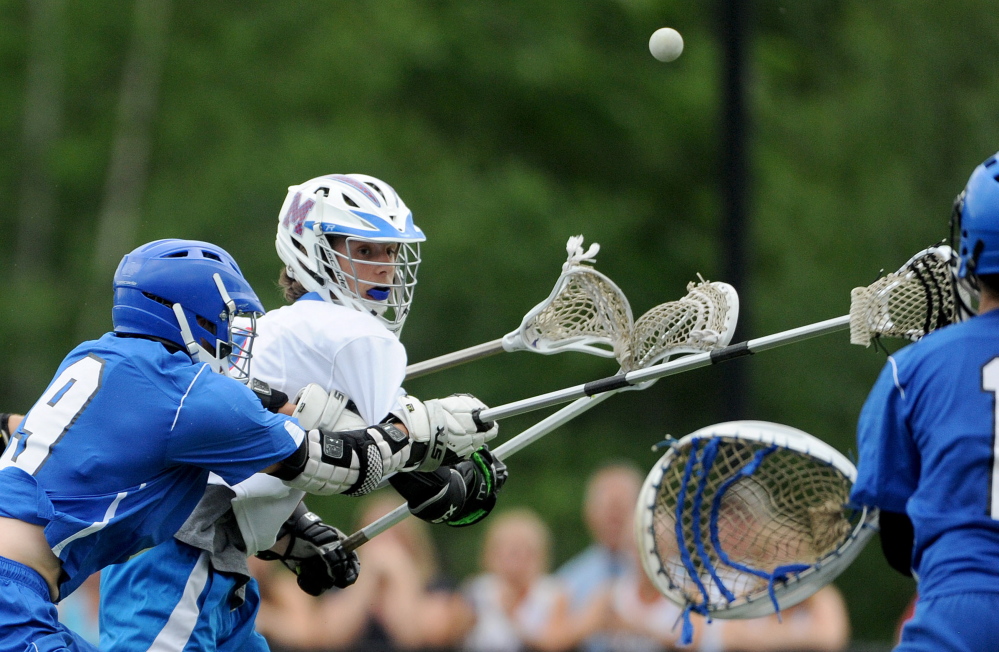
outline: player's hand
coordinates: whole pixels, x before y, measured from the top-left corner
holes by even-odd
[[[461,461],[453,467],[463,478],[466,488],[466,498],[462,507],[447,520],[446,524],[453,527],[461,527],[471,525],[484,519],[495,506],[498,493],[508,478],[507,466],[485,446],[472,453],[470,459]]]
[[[278,559],[298,576],[298,586],[307,593],[317,596],[333,587],[344,588],[354,583],[359,575],[359,563],[355,552],[346,552],[340,546],[340,542],[346,537],[342,531],[324,522],[307,508],[303,501],[285,523],[280,536],[290,536],[284,555],[276,555],[267,551],[257,555],[264,559]]]
[[[467,459],[487,442],[495,438],[498,433],[498,424],[494,421],[480,421],[478,414],[488,406],[472,395],[462,393],[431,401],[443,414],[436,415],[437,419],[446,424],[448,431],[448,449],[459,457]]]
[[[300,562],[297,583],[302,590],[310,595],[317,596],[333,587],[344,588],[353,584],[358,578],[360,567],[356,552],[346,552],[340,547],[340,543],[345,537],[344,533],[332,526],[327,526],[336,532],[336,540],[318,548],[318,554],[304,559]]]
[[[391,413],[405,425],[415,443],[426,444],[426,453],[420,465],[420,470],[432,470],[445,461],[444,454],[448,452],[448,457],[466,459],[486,442],[491,440],[498,434],[498,426],[494,421],[484,422],[477,417],[486,405],[470,394],[457,394],[439,399],[433,399],[423,402],[411,396],[404,396],[399,399],[399,407]]]

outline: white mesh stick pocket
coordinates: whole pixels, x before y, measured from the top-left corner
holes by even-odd
[[[565,350],[573,350],[596,354],[605,357],[621,357],[629,355],[629,345],[633,322],[631,308],[623,292],[606,276],[585,263],[592,263],[600,245],[593,243],[585,253],[582,249],[583,236],[573,236],[567,243],[568,260],[563,264],[563,270],[549,297],[527,313],[518,329],[503,338],[503,348],[508,351],[530,350],[542,353],[555,353]]]
[[[960,299],[954,271],[955,255],[949,246],[939,246],[926,249],[918,253],[897,271],[887,275],[869,286],[856,288],[851,293],[850,323],[851,343],[868,346],[876,336],[898,337],[914,341],[936,329],[959,320],[958,307]]]
[[[645,368],[659,362],[666,357],[686,353],[695,353],[715,350],[728,345],[734,335],[739,313],[739,299],[736,291],[729,283],[711,282],[702,279],[697,283],[690,282],[687,287],[688,294],[679,300],[661,304],[651,309],[638,319],[631,334],[628,357],[618,358],[623,372]]]

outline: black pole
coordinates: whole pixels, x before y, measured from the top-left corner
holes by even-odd
[[[723,280],[734,286],[742,298],[736,340],[744,340],[750,338],[751,317],[747,300],[750,294],[746,243],[749,236],[748,219],[748,122],[745,96],[746,66],[749,14],[749,0],[719,0],[719,28],[722,56],[722,92],[720,164],[722,209],[721,226]],[[723,417],[727,419],[746,418],[751,407],[751,392],[747,381],[748,375],[747,360],[737,361],[726,370],[721,381]]]

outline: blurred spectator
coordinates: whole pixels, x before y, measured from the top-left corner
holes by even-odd
[[[682,609],[664,597],[648,579],[643,571],[635,566],[631,566],[593,598],[582,615],[583,631],[591,635],[590,640],[599,640],[602,647],[610,652],[655,652],[678,649]],[[703,621],[700,617],[693,615],[696,645]],[[592,634],[599,634],[599,639],[593,639]]]
[[[440,648],[459,638],[471,619],[471,610],[441,576],[432,540],[426,522],[409,518],[372,539],[358,550],[362,570],[356,583],[348,589],[328,592],[319,600],[309,641],[310,647],[327,650],[357,649],[374,652],[397,650],[426,650]],[[360,525],[366,525],[397,507],[401,501],[393,492],[381,492],[363,499]]]
[[[641,566],[633,527],[635,494],[631,501],[633,507],[620,516],[613,549],[618,551],[617,558],[621,565],[620,569],[612,579],[605,580],[602,585],[593,591],[587,604],[577,612],[579,632],[593,646],[609,652],[655,652],[678,649],[682,608],[665,598],[648,578]],[[636,479],[630,468],[616,467],[596,473],[592,487],[598,490],[613,477],[618,489],[619,509],[623,510],[625,499],[638,490]],[[692,620],[695,626],[694,645],[698,642],[704,621],[694,613]],[[605,533],[605,541],[611,542],[609,533]]]
[[[570,617],[568,596],[561,582],[549,573],[550,547],[550,533],[547,527],[533,511],[521,507],[493,516],[487,527],[482,553],[481,564],[485,573],[473,578],[464,590],[474,608],[474,623],[465,637],[462,648],[470,652],[517,652],[524,650],[558,651],[574,648],[580,639],[578,627]]]
[[[558,571],[558,576],[564,583],[571,598],[571,609],[574,617],[585,618],[588,606],[593,609],[592,602],[612,581],[626,573],[634,576],[635,557],[630,551],[632,518],[644,475],[631,463],[615,463],[602,467],[593,473],[588,481],[583,504],[583,518],[593,541],[590,546],[564,564]],[[588,652],[604,652],[610,648],[603,635],[587,637],[582,647]]]
[[[900,616],[896,624],[895,637],[895,643],[898,644],[901,640],[901,636],[902,630],[910,619],[911,620],[914,614],[916,603],[918,600],[918,593],[915,593]]]
[[[726,620],[716,619],[702,631],[698,648],[699,652],[837,652],[846,649],[850,638],[850,627],[845,603],[838,589],[833,585],[828,585],[809,598],[795,606],[781,611],[780,619],[775,615],[760,618],[739,620]]]
[[[314,649],[317,645],[315,633],[318,603],[316,599],[302,591],[298,586],[296,576],[281,564],[267,561],[252,556],[247,559],[250,570],[259,586],[260,604],[256,619],[256,630],[266,638],[273,652],[288,652]]]
[[[95,573],[86,579],[82,585],[58,604],[59,620],[68,627],[85,638],[89,642],[97,646],[99,642],[100,573]]]

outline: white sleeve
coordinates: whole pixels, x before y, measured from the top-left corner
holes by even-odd
[[[395,406],[397,398],[402,394],[401,385],[404,379],[407,361],[405,349],[396,338],[366,337],[356,339],[341,347],[337,353],[333,365],[333,389],[338,389],[353,401],[360,415],[369,426],[380,423]]]
[[[304,492],[290,487],[277,477],[259,473],[232,487],[236,495],[232,500],[232,508],[245,543],[248,556],[270,548],[275,544],[279,530],[305,496]]]

